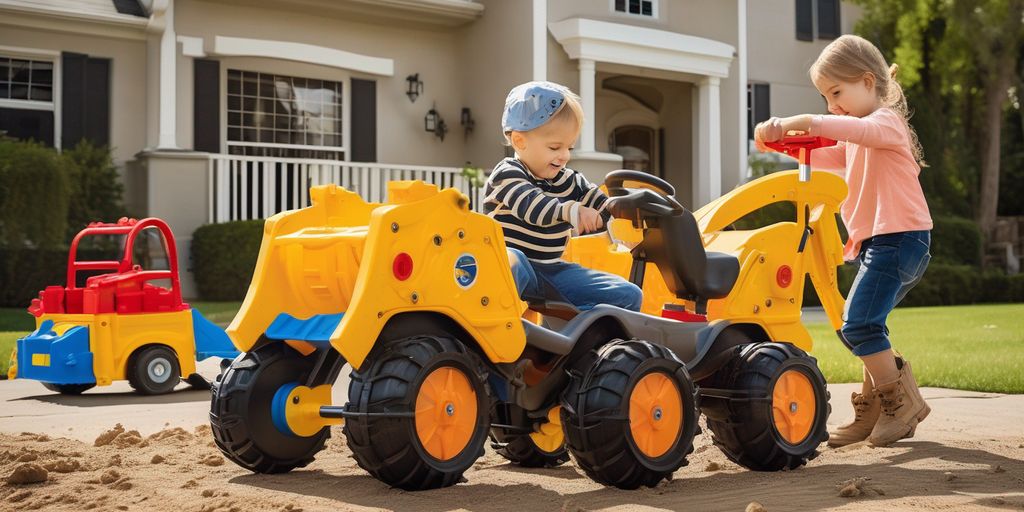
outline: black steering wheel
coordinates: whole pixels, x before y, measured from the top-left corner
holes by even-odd
[[[641,171],[621,169],[607,173],[604,183],[609,192],[609,196],[613,197],[627,194],[629,189],[650,189],[664,196],[674,197],[675,193],[674,187],[666,181],[654,175]]]
[[[609,199],[606,207],[615,217],[629,219],[637,226],[642,225],[642,217],[649,216],[669,216],[681,213],[685,208],[674,198],[675,190],[673,186],[661,178],[645,172],[632,170],[616,170],[607,174],[604,183],[608,191]]]

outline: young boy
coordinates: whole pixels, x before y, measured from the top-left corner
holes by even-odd
[[[513,274],[520,296],[542,297],[544,283],[554,288],[570,303],[582,311],[603,303],[639,312],[643,300],[640,288],[618,276],[589,269],[560,259],[573,230],[580,234],[596,232],[603,229],[611,214],[601,210],[608,198],[581,174],[566,167],[572,147],[582,128],[583,115],[579,97],[563,86],[549,82],[528,82],[512,89],[507,97],[502,123],[506,140],[515,149],[515,157],[502,159],[495,167],[486,184],[485,212],[502,225]]]

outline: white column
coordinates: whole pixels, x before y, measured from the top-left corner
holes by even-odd
[[[704,77],[698,84],[697,92],[694,96],[694,110],[697,114],[694,118],[693,193],[694,209],[699,208],[721,195],[721,119],[720,96],[720,79],[716,77]]]
[[[595,84],[596,66],[594,60],[580,58],[578,65],[580,74],[579,81],[579,92],[581,99],[585,118],[579,143],[576,148],[576,152],[595,152],[595,118],[596,112],[595,101]]]
[[[749,144],[746,131],[747,127],[747,80],[747,0],[737,0],[738,20],[738,43],[736,48],[738,63],[738,76],[737,74],[739,97],[739,121],[738,128],[739,156],[737,168],[738,175],[736,184],[743,184],[747,177]]]
[[[174,7],[173,0],[166,0],[166,9],[164,13],[164,26],[160,41],[159,84],[159,126],[158,149],[179,149],[176,140],[176,72],[177,42],[174,26]]]
[[[533,65],[532,79],[536,81],[541,81],[546,80],[547,60],[547,0],[533,0],[533,21],[532,25]]]

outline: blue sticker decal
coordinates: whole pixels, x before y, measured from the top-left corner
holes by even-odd
[[[463,254],[456,260],[454,271],[455,280],[459,286],[465,289],[470,287],[475,282],[477,275],[477,266],[475,258],[469,254]]]

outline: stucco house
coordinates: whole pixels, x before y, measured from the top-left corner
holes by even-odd
[[[749,125],[768,116],[823,111],[823,103],[807,78],[807,66],[830,40],[851,30],[858,8],[831,0],[0,0],[0,130],[19,138],[36,138],[61,149],[85,138],[111,145],[127,186],[127,202],[133,213],[165,217],[176,231],[182,259],[188,257],[191,232],[204,223],[263,217],[305,204],[308,185],[333,181],[357,190],[369,199],[381,201],[388,179],[420,178],[476,194],[459,170],[467,164],[488,169],[507,152],[499,125],[506,91],[520,82],[545,79],[563,83],[581,94],[587,119],[570,164],[596,182],[609,170],[624,167],[646,170],[672,182],[683,205],[698,207],[743,182],[747,172]],[[193,290],[189,274],[182,277],[186,296]]]

